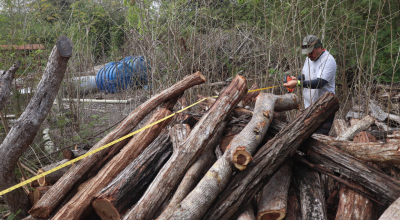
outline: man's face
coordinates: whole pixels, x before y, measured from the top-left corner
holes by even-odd
[[[312,52],[308,54],[307,55],[310,60],[313,61],[319,56],[322,51],[322,48],[320,47],[318,48],[314,48]]]

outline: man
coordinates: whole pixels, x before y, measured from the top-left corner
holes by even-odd
[[[323,48],[321,41],[316,35],[308,35],[303,39],[302,46],[302,54],[308,54],[302,70],[302,74],[297,78],[292,76],[292,80],[284,84],[284,86],[292,88],[299,86],[303,87],[303,93],[305,108],[307,108],[320,97],[327,92],[334,93],[335,95],[335,78],[337,66],[335,60],[331,54]],[[326,120],[322,126],[314,133],[328,135],[333,122],[334,115]]]

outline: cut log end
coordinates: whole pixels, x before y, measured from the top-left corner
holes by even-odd
[[[71,150],[64,150],[63,152],[63,156],[65,159],[69,159],[69,160],[73,159],[73,154]]]
[[[37,181],[40,187],[41,186],[46,186],[46,176],[44,176],[38,179],[37,180]],[[37,175],[39,175],[45,172],[43,169],[39,169],[37,173]]]
[[[285,212],[283,211],[266,211],[261,213],[257,216],[257,220],[280,220],[284,218],[285,216]]]
[[[56,44],[56,46],[59,52],[62,57],[68,57],[68,58],[72,56],[72,41],[68,38],[64,36],[60,36],[57,41]]]
[[[233,162],[236,168],[240,170],[241,171],[245,169],[252,159],[252,157],[250,153],[246,151],[246,148],[244,147],[238,147],[233,154]]]
[[[93,206],[96,212],[102,220],[117,220],[121,218],[121,217],[118,211],[112,204],[108,199],[98,199],[93,202]]]

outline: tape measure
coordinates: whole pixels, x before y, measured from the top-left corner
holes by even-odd
[[[4,190],[0,192],[0,196],[12,191],[47,175],[60,169],[70,165],[89,156],[107,148],[140,132],[157,124],[170,118],[174,116],[178,113],[180,113],[206,100],[212,98],[216,98],[219,96],[212,96],[210,97],[203,98],[203,99],[172,114],[168,116],[144,127],[131,133],[111,142],[92,151],[87,152],[87,153],[69,161],[50,170],[40,174],[27,180],[20,183]],[[258,89],[248,91],[248,93],[265,90],[278,87],[282,87],[280,86],[273,86],[271,87],[270,87]]]

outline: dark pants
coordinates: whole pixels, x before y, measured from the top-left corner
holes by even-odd
[[[322,125],[320,128],[319,127],[315,133],[316,134],[320,134],[328,136],[334,120],[334,115],[330,117],[329,117]]]

